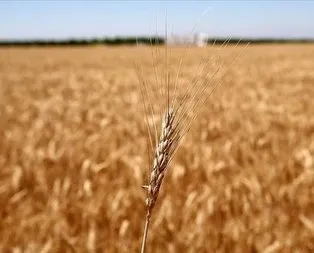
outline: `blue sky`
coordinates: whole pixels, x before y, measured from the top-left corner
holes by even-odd
[[[167,17],[168,31],[180,35],[189,35],[196,24],[195,32],[205,32],[211,36],[238,37],[299,37],[314,38],[314,1],[226,1],[166,1],[143,1],[78,1],[70,0],[66,1],[56,0],[31,1],[23,0],[18,1],[8,0],[0,0],[0,39],[65,38],[75,37],[82,38],[108,36],[149,35],[157,33],[163,36],[165,29],[165,8],[167,4]],[[198,21],[204,11],[209,8],[208,12]]]

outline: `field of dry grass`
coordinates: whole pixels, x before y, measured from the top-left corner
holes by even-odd
[[[149,66],[151,51],[149,47],[134,48],[130,47],[109,48],[103,47],[85,48],[24,48],[0,49],[1,118],[0,134],[0,252],[29,253],[82,252],[139,252],[145,214],[145,192],[141,187],[148,173],[146,131],[134,62],[140,58],[145,70],[145,78],[153,80],[153,71]],[[148,241],[148,252],[182,252],[237,253],[314,252],[314,45],[265,45],[248,47],[239,61],[231,66],[226,75],[222,77],[223,86],[213,94],[202,108],[190,131],[184,140],[165,178],[153,216]],[[199,60],[204,54],[218,49],[194,48],[184,62],[182,80],[189,82],[196,73]],[[227,62],[234,57],[234,49],[228,47],[222,51]],[[180,59],[184,49],[172,49],[172,60]]]

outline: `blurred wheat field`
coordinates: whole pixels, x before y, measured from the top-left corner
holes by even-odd
[[[146,131],[142,105],[134,63],[140,57],[147,80],[154,80],[153,69],[148,67],[152,56],[150,47],[78,47],[74,48],[14,48],[0,49],[1,118],[0,127],[0,252],[41,252],[139,252],[145,214],[145,192],[141,187],[148,175]],[[261,45],[248,47],[239,61],[231,66],[226,75],[220,77],[224,85],[207,100],[178,151],[165,179],[153,216],[148,243],[148,252],[253,252],[269,253],[280,252],[314,252],[314,45]],[[219,49],[213,48],[194,48],[184,62],[181,79],[188,83],[195,77],[200,57]],[[222,50],[227,63],[233,59],[235,49],[229,46]],[[184,48],[172,48],[171,58],[174,62],[182,57]],[[187,88],[183,84],[179,89]]]

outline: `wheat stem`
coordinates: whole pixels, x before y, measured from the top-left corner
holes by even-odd
[[[146,216],[145,226],[142,240],[141,253],[145,253],[146,244],[148,233],[149,226],[150,222],[150,216],[151,216],[149,212],[148,212]]]

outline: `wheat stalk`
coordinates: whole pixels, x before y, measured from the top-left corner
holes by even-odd
[[[149,185],[143,187],[147,189],[147,196],[146,200],[147,212],[143,240],[142,244],[141,253],[145,253],[145,248],[148,230],[151,214],[157,200],[159,191],[166,171],[169,163],[172,147],[174,143],[174,137],[175,130],[173,125],[174,121],[174,112],[172,108],[169,109],[164,116],[162,123],[161,134],[159,142],[155,152],[154,157],[153,164],[150,177]]]
[[[178,82],[181,73],[183,60],[191,51],[191,47],[184,51],[183,55],[180,60],[179,67],[175,76],[174,81],[170,80],[171,75],[169,71],[168,60],[168,46],[165,44],[165,50],[163,71],[161,67],[157,63],[160,58],[160,52],[158,46],[155,49],[155,56],[152,49],[152,54],[155,76],[154,86],[149,87],[145,80],[142,65],[137,66],[139,80],[143,101],[147,129],[152,151],[154,152],[148,184],[142,187],[147,190],[146,206],[147,211],[141,249],[141,253],[145,253],[145,250],[149,226],[153,210],[157,200],[160,188],[169,165],[182,139],[189,130],[202,104],[204,104],[209,96],[220,86],[221,82],[214,79],[223,66],[223,62],[219,62],[220,57],[216,58],[206,56],[204,61],[200,60],[197,73],[191,83],[186,83],[186,88],[181,95],[179,95]],[[156,123],[154,101],[160,109],[159,114],[161,121],[161,127],[158,133]],[[227,71],[239,56],[239,53],[221,75],[225,75]],[[220,50],[229,44],[229,40],[226,40],[219,49]],[[192,34],[196,25],[195,25],[190,33]],[[147,118],[151,114],[151,121]],[[167,40],[167,29],[165,36]]]
[[[165,111],[162,118],[161,127],[158,139],[158,133],[154,117],[155,115],[154,108],[151,97],[153,90],[149,90],[144,79],[143,73],[141,73],[141,79],[140,83],[142,83],[141,90],[143,98],[146,120],[151,147],[154,147],[153,142],[156,143],[148,185],[142,187],[147,190],[147,196],[146,201],[147,211],[143,236],[141,249],[141,253],[145,253],[145,249],[151,216],[158,197],[159,191],[168,167],[182,139],[189,130],[193,121],[197,115],[201,105],[205,103],[209,96],[214,92],[216,88],[220,86],[221,82],[214,79],[224,63],[218,63],[211,57],[207,57],[204,63],[200,63],[198,74],[179,99],[177,88],[177,79],[172,85],[173,94],[170,95],[171,90],[170,83],[170,74],[166,68],[164,87],[159,87],[160,97],[166,97],[164,108],[162,100],[159,105],[162,111]],[[240,52],[225,70],[223,74],[224,76],[230,67],[240,55]],[[148,113],[152,115],[152,121],[150,124],[147,118]],[[154,139],[149,127],[151,123],[155,136]],[[210,62],[213,63],[214,69],[209,72]],[[177,77],[179,76],[181,68],[181,60]],[[162,86],[156,82],[156,85]]]

